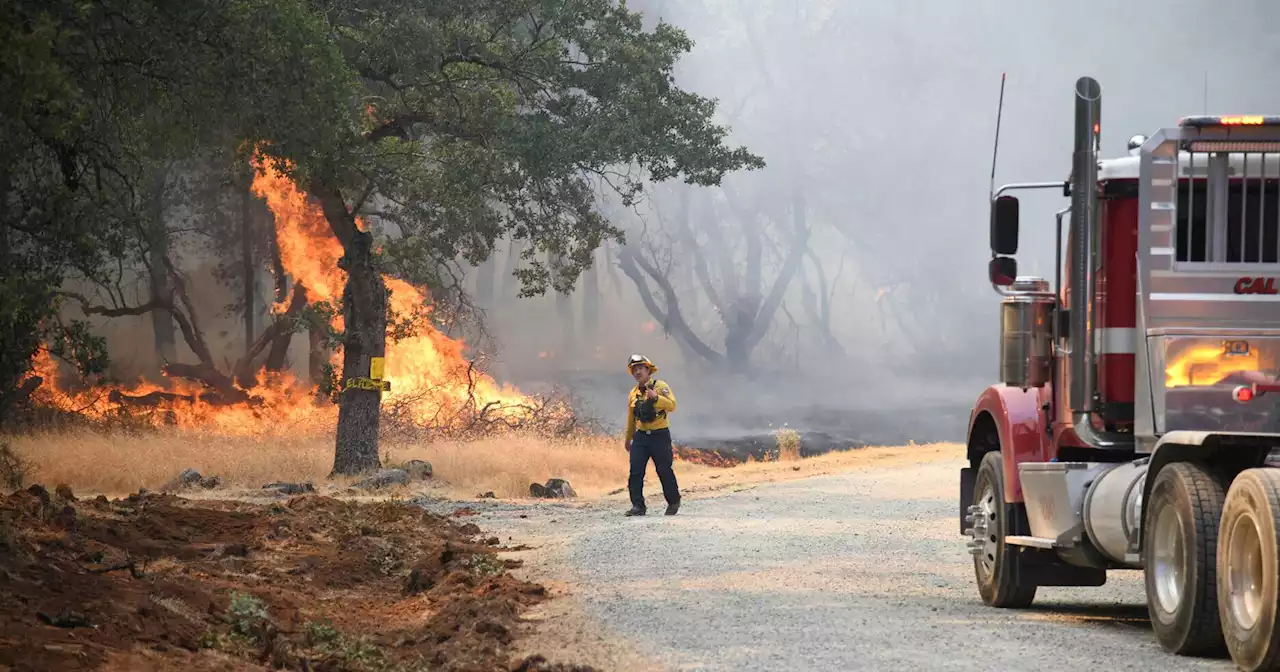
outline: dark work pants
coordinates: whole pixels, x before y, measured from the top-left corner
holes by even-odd
[[[659,429],[649,433],[639,430],[634,434],[630,449],[630,471],[628,484],[630,497],[633,506],[640,509],[647,509],[643,495],[643,482],[648,462],[652,458],[666,501],[670,504],[680,501],[677,481],[672,467],[673,461],[673,449],[670,429]]]

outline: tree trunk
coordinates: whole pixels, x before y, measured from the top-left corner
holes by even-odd
[[[346,384],[358,379],[369,379],[371,357],[384,357],[385,351],[388,292],[383,278],[373,265],[371,249],[373,239],[370,233],[356,231],[349,239],[342,265],[349,275],[343,299],[345,326],[342,379],[344,388],[339,399],[339,410],[333,475],[352,475],[380,467],[379,442],[381,392]]]
[[[173,291],[164,262],[168,252],[168,243],[164,218],[165,210],[164,197],[167,171],[160,170],[153,176],[149,217],[147,222],[148,254],[147,264],[149,273],[151,300],[170,301]],[[175,358],[176,335],[172,317],[168,311],[151,311],[155,350],[162,363],[171,361]]]
[[[285,367],[289,348],[292,342],[293,335],[293,331],[291,330],[277,337],[272,342],[267,357],[264,362],[264,367],[267,371],[274,372],[282,371]]]
[[[247,353],[253,346],[256,334],[254,321],[256,309],[255,302],[256,277],[253,252],[253,193],[250,185],[246,184],[242,192],[241,217],[241,241],[245,348]]]

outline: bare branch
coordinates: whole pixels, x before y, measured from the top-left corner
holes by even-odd
[[[96,315],[111,318],[127,316],[138,316],[145,315],[157,310],[172,311],[172,305],[162,299],[154,299],[144,304],[137,306],[127,306],[109,307],[90,304],[88,299],[79,293],[67,291],[56,291],[56,295],[76,300],[80,305],[82,312],[87,315]]]
[[[692,330],[684,320],[675,291],[665,276],[652,263],[628,248],[624,248],[620,254],[621,267],[624,273],[633,280],[640,292],[642,300],[651,314],[660,318],[666,330],[681,339],[697,354],[710,362],[717,363],[723,358],[721,354],[708,347]],[[657,283],[664,296],[666,303],[666,311],[660,309],[647,287],[647,283],[640,273],[641,269]]]

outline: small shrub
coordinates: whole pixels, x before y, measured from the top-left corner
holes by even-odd
[[[256,641],[261,637],[269,620],[269,615],[265,605],[258,597],[233,591],[228,611],[232,633],[236,635]]]
[[[779,461],[799,460],[801,458],[800,449],[800,442],[801,436],[799,432],[791,429],[784,428],[775,432],[778,450],[778,457]]]
[[[391,665],[382,650],[365,639],[346,636],[327,622],[308,622],[304,628],[304,644],[313,657],[323,659],[326,664],[323,668],[355,672],[380,672],[391,669]]]
[[[504,571],[504,567],[500,560],[490,555],[482,553],[477,553],[467,558],[463,564],[466,569],[475,574],[482,577],[496,576],[500,574]]]

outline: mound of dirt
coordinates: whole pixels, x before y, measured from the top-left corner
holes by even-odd
[[[187,500],[166,494],[80,501],[64,486],[52,493],[36,485],[0,500],[0,670],[233,670],[270,668],[304,670],[530,670],[530,661],[512,661],[509,650],[518,633],[518,613],[546,597],[543,587],[513,578],[492,546],[474,538],[476,530],[400,502],[352,503],[310,494],[272,505]]]

